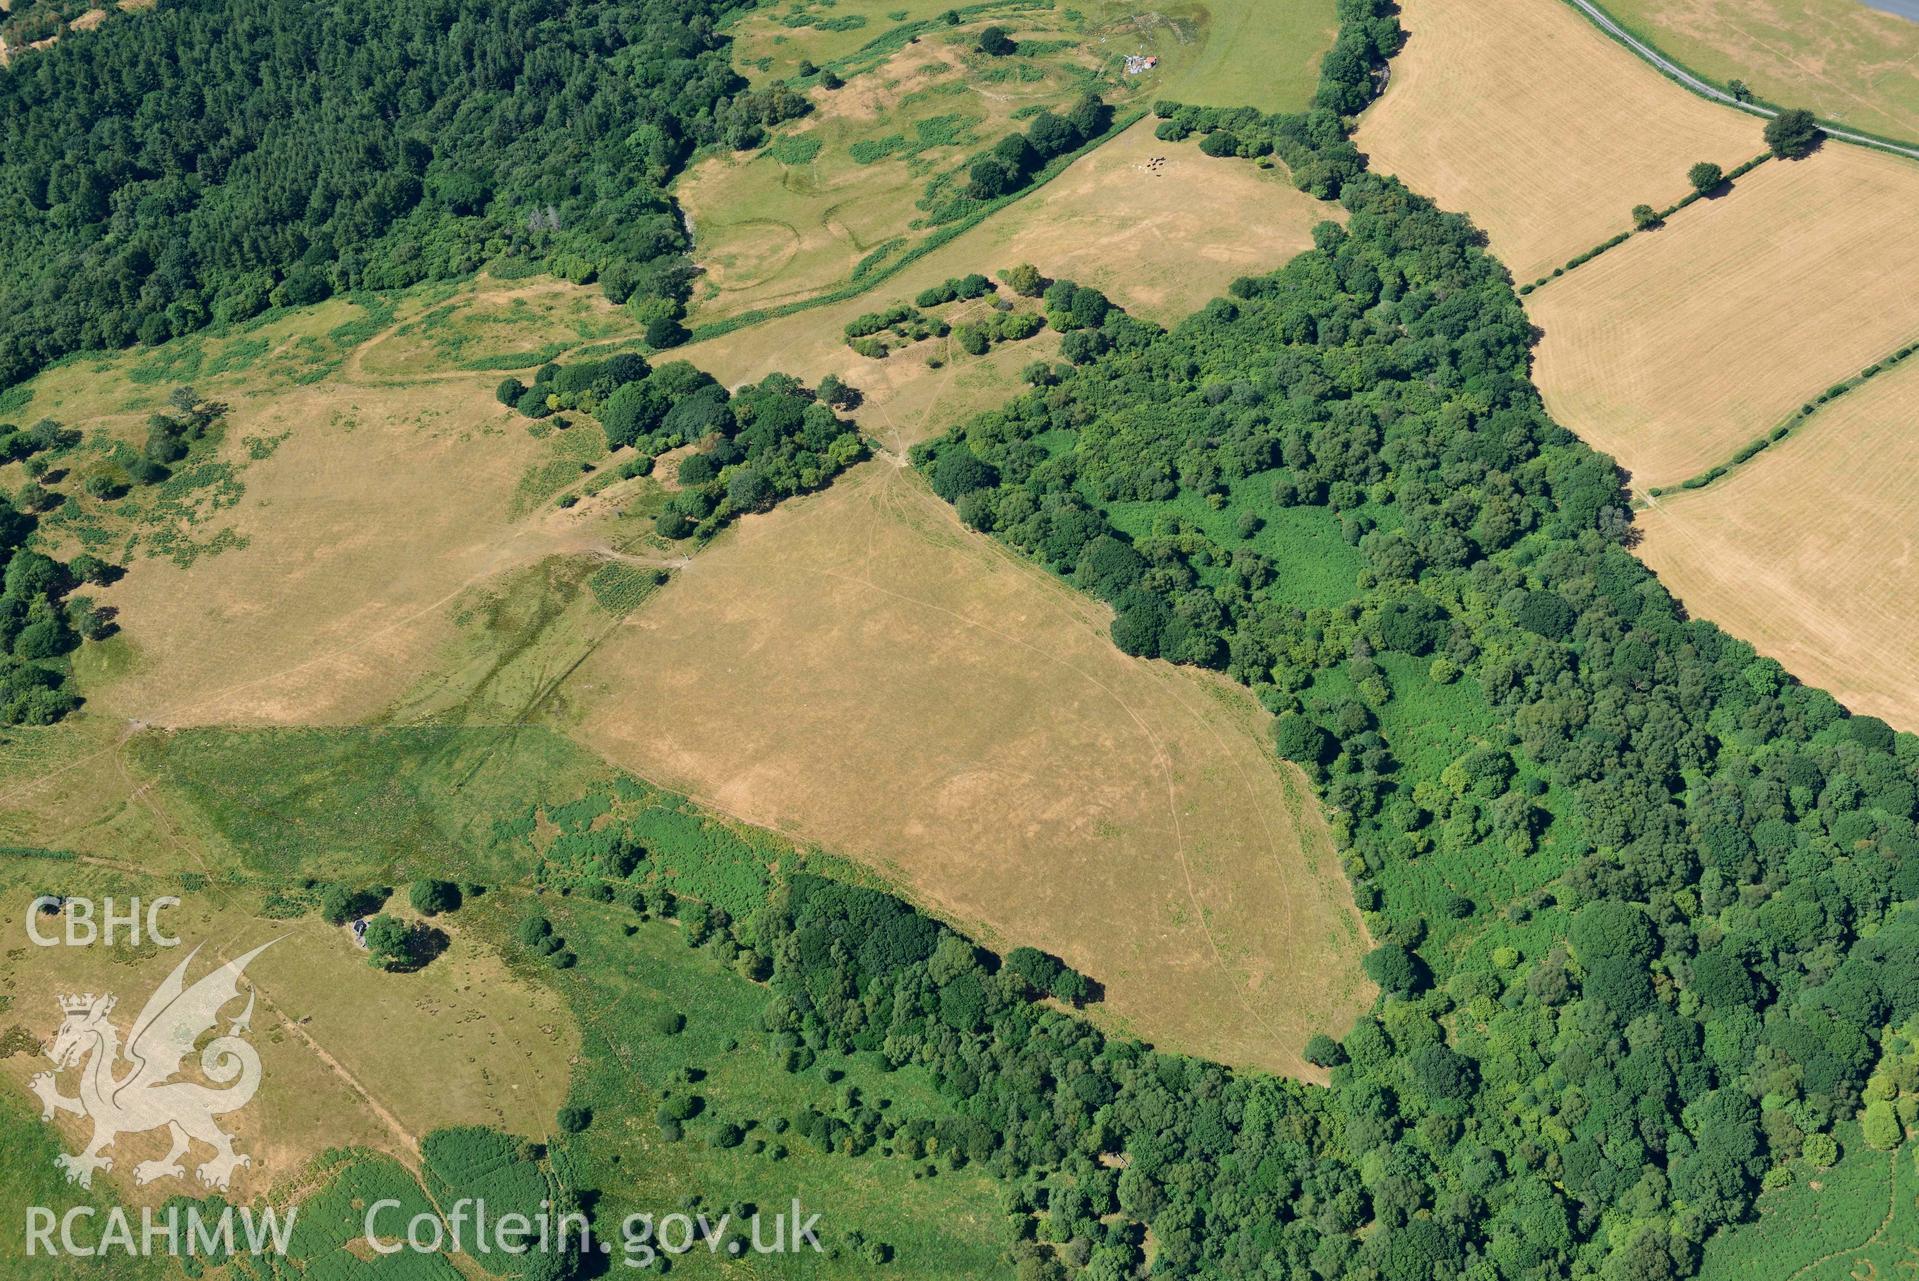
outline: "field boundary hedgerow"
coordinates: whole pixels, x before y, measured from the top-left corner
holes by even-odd
[[[1813,399],[1806,401],[1766,434],[1750,441],[1724,462],[1674,485],[1649,487],[1647,494],[1655,498],[1702,490],[1722,479],[1772,446],[1793,436],[1824,407],[1898,366],[1919,351],[1919,338],[1904,344],[1892,353],[1865,367],[1856,375],[1828,387]]]
[[[1665,52],[1651,38],[1637,31],[1594,0],[1564,0],[1567,4],[1604,34],[1666,78],[1700,98],[1769,120],[1787,108],[1754,96],[1741,97]],[[1919,146],[1908,140],[1887,137],[1821,117],[1815,117],[1826,134],[1842,142],[1919,160]]]
[[[1147,114],[1147,107],[1136,107],[1116,114],[1106,131],[1075,150],[1061,155],[1038,172],[1028,184],[938,229],[914,247],[883,267],[870,267],[862,274],[857,267],[851,280],[839,288],[811,297],[773,307],[752,310],[721,320],[693,327],[686,341],[688,345],[718,338],[748,327],[820,307],[848,301],[878,288],[910,265],[985,221],[991,216],[1042,189],[1078,161],[1122,134]]]
[[[1668,208],[1657,212],[1652,221],[1643,226],[1627,230],[1571,258],[1562,266],[1530,283],[1518,287],[1517,291],[1522,298],[1529,295],[1638,235],[1657,230],[1680,211],[1707,197],[1709,191],[1728,187],[1774,157],[1768,150],[1752,158],[1724,175],[1720,183],[1707,191],[1694,190]]]

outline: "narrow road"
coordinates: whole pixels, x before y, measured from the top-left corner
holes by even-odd
[[[1779,114],[1777,110],[1742,101],[1700,79],[1633,35],[1590,0],[1568,0],[1601,28],[1655,68],[1698,95],[1748,113],[1770,119]],[[1828,137],[1897,153],[1919,161],[1919,147],[1889,142],[1836,127],[1822,126]]]

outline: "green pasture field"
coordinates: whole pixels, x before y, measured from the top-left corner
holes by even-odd
[[[678,1211],[690,1195],[713,1217],[745,1204],[770,1214],[788,1209],[793,1198],[821,1216],[820,1237],[839,1259],[751,1260],[750,1275],[871,1276],[870,1264],[844,1248],[853,1229],[891,1249],[884,1276],[939,1278],[1010,1276],[1000,1257],[1008,1242],[995,1182],[983,1171],[876,1149],[859,1156],[822,1151],[791,1128],[790,1121],[807,1107],[831,1115],[844,1112],[851,1091],[895,1122],[939,1115],[931,1083],[918,1068],[883,1073],[867,1056],[829,1056],[798,1074],[782,1070],[774,1039],[758,1025],[768,994],[731,970],[710,948],[690,949],[681,928],[662,921],[637,922],[629,910],[575,896],[543,905],[581,961],[557,980],[582,1020],[585,1054],[569,1101],[594,1115],[584,1133],[554,1139],[554,1163],[577,1185],[607,1189],[594,1214],[604,1234],[630,1214]],[[655,1116],[664,1098],[694,1095],[703,1105],[675,1141]],[[675,1262],[689,1276],[739,1275],[702,1251]],[[746,1134],[738,1146],[722,1147],[721,1128],[730,1124]],[[660,1029],[678,1016],[685,1026],[671,1035]]]
[[[30,1206],[44,1207],[61,1216],[78,1207],[91,1207],[102,1214],[112,1203],[111,1194],[98,1187],[89,1192],[68,1184],[53,1162],[60,1148],[53,1132],[39,1121],[39,1102],[0,1088],[0,1142],[8,1156],[0,1165],[0,1204],[13,1213]],[[29,1260],[23,1224],[8,1222],[0,1232],[0,1272],[11,1277],[31,1277],[36,1281],[80,1281],[102,1275],[98,1261],[64,1255],[50,1258],[38,1252]],[[158,1261],[124,1260],[114,1263],[111,1274],[115,1281],[157,1281],[165,1275]]]
[[[1094,48],[1116,55],[1147,54],[1159,57],[1160,65],[1139,80],[1153,94],[1206,105],[1251,106],[1270,112],[1304,109],[1317,87],[1319,59],[1332,43],[1337,21],[1332,0],[1283,0],[1265,5],[1254,0],[1220,0],[1206,5],[1190,0],[1146,10],[1109,1],[1081,3],[1010,0],[955,6],[940,0],[792,0],[746,14],[729,27],[737,64],[757,88],[794,76],[802,61],[856,71],[877,52],[943,27],[942,15],[956,8],[964,21],[994,20],[1014,31],[1037,17],[1022,18],[1020,10],[1053,11],[1070,22],[1077,13]]]
[[[926,235],[976,208],[963,194],[966,165],[1043,108],[1064,111],[1089,91],[1117,104],[1127,96],[1111,57],[1082,31],[1086,20],[1026,4],[970,7],[957,27],[935,21],[909,40],[888,39],[834,64],[848,79],[839,90],[813,89],[814,113],[780,128],[772,144],[751,153],[710,156],[688,171],[676,188],[695,229],[695,257],[705,272],[696,289],[696,318],[704,323],[749,310],[789,303],[854,282],[908,250]],[[1021,44],[1014,54],[994,58],[974,48],[988,16],[1000,20]],[[773,20],[763,11],[740,29]]]
[[[1735,79],[1743,80],[1757,99],[1789,107],[1809,107],[1822,117],[1893,140],[1919,140],[1919,23],[1852,0],[1604,0],[1604,8],[1622,25],[1672,59],[1722,87]]]
[[[1146,44],[1154,52],[1165,52],[1156,95],[1200,105],[1227,107],[1252,106],[1267,112],[1300,111],[1310,105],[1318,83],[1319,62],[1332,43],[1338,25],[1332,0],[1216,0],[1207,4],[1174,5],[1164,11]],[[1155,15],[1143,15],[1137,20],[1143,25],[1153,21]]]
[[[200,852],[190,892],[216,893],[227,908],[303,916],[312,909],[312,880],[398,885],[429,874],[481,885],[444,926],[505,960],[522,981],[557,992],[582,1038],[568,1101],[592,1114],[584,1131],[567,1133],[553,1116],[526,1135],[559,1189],[603,1192],[589,1203],[599,1230],[614,1237],[625,1214],[785,1208],[793,1196],[821,1214],[822,1259],[677,1260],[687,1275],[865,1276],[868,1263],[848,1242],[881,1242],[889,1252],[888,1276],[1000,1276],[1007,1229],[995,1183],[984,1170],[886,1144],[860,1155],[821,1151],[788,1127],[805,1108],[831,1115],[871,1103],[897,1124],[939,1115],[932,1084],[917,1068],[885,1073],[874,1056],[823,1055],[800,1071],[781,1070],[781,1048],[759,1023],[769,993],[737,971],[717,934],[707,947],[690,947],[687,926],[627,906],[627,886],[673,892],[682,918],[699,903],[748,919],[786,872],[801,865],[835,875],[838,861],[812,858],[777,836],[717,819],[675,796],[613,771],[548,729],[437,728],[266,731],[206,730],[136,736],[127,768],[148,779],[183,839]],[[327,1154],[269,1198],[302,1203],[293,1273],[236,1263],[232,1280],[441,1281],[487,1273],[474,1260],[398,1255],[363,1273],[354,1242],[369,1191],[427,1204],[415,1180],[387,1155],[358,1151]],[[70,1204],[52,1167],[52,1138],[10,1091],[0,1096],[0,1133],[37,1158],[10,1167],[8,1204]],[[564,939],[571,963],[560,970],[516,940],[521,922],[546,915]],[[654,1116],[662,1098],[692,1091],[703,1104],[675,1141]],[[114,1265],[92,1274],[146,1281],[176,1272]],[[418,1052],[402,1066],[383,1058],[383,1072],[426,1070]],[[642,851],[624,874],[612,862],[623,848]],[[746,1134],[736,1146],[720,1136],[728,1122]],[[375,1077],[366,1083],[378,1095],[397,1086]],[[684,1020],[683,1029],[660,1031],[668,1014]],[[50,875],[73,864],[48,857]]]

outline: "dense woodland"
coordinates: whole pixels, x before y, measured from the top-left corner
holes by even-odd
[[[1884,1030],[1919,1011],[1919,740],[1845,709],[1678,605],[1630,554],[1631,522],[1616,468],[1549,420],[1527,375],[1532,328],[1478,230],[1390,180],[1365,174],[1342,186],[1350,225],[1321,224],[1314,250],[1162,334],[1121,346],[923,452],[934,485],[964,516],[1114,604],[1114,640],[1130,652],[1219,669],[1252,686],[1275,712],[1278,746],[1317,780],[1380,946],[1366,961],[1383,999],[1341,1042],[1319,1037],[1308,1053],[1334,1070],[1324,1102],[1296,1094],[1256,1126],[1235,1114],[1237,1143],[1259,1130],[1313,1138],[1195,1160],[1191,1136],[1128,1164],[1128,1180],[1150,1179],[1160,1265],[1182,1275],[1271,1275],[1270,1259],[1329,1278],[1578,1275],[1648,1279],[1689,1274],[1709,1233],[1749,1216],[1758,1190],[1831,1155],[1834,1123],[1860,1115]],[[1345,601],[1310,604],[1301,566],[1283,568],[1262,527],[1338,529],[1360,564]]]
[[[668,538],[708,537],[742,514],[768,511],[782,499],[822,488],[847,467],[866,456],[866,445],[853,424],[836,412],[858,404],[858,394],[830,375],[815,390],[780,372],[732,392],[686,361],[671,361],[654,368],[638,353],[620,353],[607,358],[543,366],[530,387],[511,377],[498,386],[497,398],[533,419],[575,410],[597,415],[609,449],[636,451],[620,465],[623,477],[651,474],[660,455],[692,444],[700,447],[675,463],[677,488],[656,520],[657,531]]]
[[[697,145],[756,146],[766,124],[804,111],[805,99],[784,89],[747,92],[715,27],[722,0],[611,0],[591,5],[485,0],[163,0],[155,10],[117,15],[97,30],[20,59],[0,81],[0,389],[74,351],[160,342],[205,326],[358,289],[390,289],[464,274],[503,253],[517,252],[581,283],[596,280],[666,339],[675,338],[689,279],[686,234],[663,188]]]
[[[0,725],[51,725],[79,705],[80,699],[72,684],[69,655],[85,641],[102,639],[116,630],[110,613],[77,589],[86,584],[103,585],[120,576],[121,569],[85,552],[63,562],[28,546],[43,511],[61,500],[58,492],[47,487],[65,478],[80,433],[46,418],[25,429],[0,422],[0,462],[21,462],[30,478],[12,500],[0,494]],[[216,420],[225,407],[201,403],[184,388],[181,397]],[[155,432],[172,418],[155,414]]]
[[[1893,1144],[1919,1107],[1919,740],[1845,709],[1678,605],[1628,551],[1633,527],[1616,468],[1550,420],[1528,378],[1532,331],[1505,272],[1469,222],[1358,166],[1345,130],[1398,42],[1388,0],[1339,0],[1342,29],[1314,112],[1280,119],[1168,109],[1168,125],[1228,135],[1215,154],[1258,155],[1267,144],[1350,218],[1317,228],[1314,249],[1163,332],[1068,282],[1046,293],[1048,319],[1074,342],[1026,395],[920,451],[919,461],[962,516],[1114,606],[1113,639],[1129,653],[1222,670],[1274,710],[1276,745],[1318,785],[1378,945],[1365,964],[1382,993],[1371,1014],[1306,1048],[1332,1074],[1329,1090],[1185,1059],[1105,1036],[1061,1007],[1095,991],[1038,953],[995,959],[888,895],[799,875],[745,921],[697,917],[770,965],[767,1020],[791,1066],[857,1049],[930,1069],[951,1113],[891,1142],[953,1165],[983,1163],[1006,1182],[1022,1279],[1136,1276],[1151,1232],[1153,1276],[1659,1281],[1691,1274],[1708,1235],[1750,1216],[1758,1190],[1833,1158],[1837,1123],[1859,1116],[1868,1142]],[[0,250],[11,277],[0,340],[15,373],[69,349],[170,333],[271,301],[464,269],[536,205],[540,231],[646,296],[672,299],[678,237],[657,185],[695,139],[747,140],[772,105],[739,98],[698,5],[657,1],[571,10],[415,0],[372,13],[233,1],[165,5],[0,81],[0,198],[25,235]],[[778,377],[731,394],[687,366],[617,357],[500,389],[529,415],[584,410],[642,458],[697,440],[673,507],[690,531],[829,479],[859,441],[836,413],[854,394]],[[47,635],[72,573],[19,547],[25,518],[0,507],[8,640]],[[888,1123],[856,1101],[797,1130],[824,1148],[861,1152]],[[1338,557],[1288,555],[1316,530],[1354,567],[1329,601],[1320,580]],[[258,101],[194,71],[246,61]],[[613,93],[647,122],[624,133],[606,127]]]

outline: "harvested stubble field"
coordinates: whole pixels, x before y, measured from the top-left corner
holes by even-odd
[[[1912,601],[1919,596],[1919,361],[1883,376],[1818,412],[1794,435],[1708,488],[1660,499],[1637,517],[1646,537],[1637,551],[1694,613],[1711,619],[1779,661],[1797,676],[1828,689],[1854,710],[1879,715],[1900,728],[1919,728],[1919,652],[1912,643]]]
[[[1913,236],[1912,211],[1919,202],[1919,163],[1857,148],[1829,145],[1807,160],[1763,164],[1723,197],[1696,203],[1664,228],[1635,238],[1531,296],[1529,311],[1546,334],[1538,347],[1535,378],[1556,418],[1629,469],[1636,489],[1676,484],[1717,464],[1826,390],[1919,337],[1919,237]]]
[[[1686,169],[1704,159],[1729,169],[1763,150],[1759,120],[1700,100],[1659,75],[1558,0],[1404,0],[1402,22],[1410,34],[1406,47],[1393,61],[1389,89],[1363,119],[1356,141],[1377,170],[1395,175],[1445,208],[1465,213],[1489,234],[1492,249],[1521,283],[1531,281],[1631,226],[1630,210],[1642,201],[1662,209],[1687,194]]]
[[[1869,6],[1859,0],[1605,0],[1604,7],[1622,24],[1692,71],[1721,83],[1740,78],[1763,100],[1811,107],[1823,117],[1895,139],[1919,139],[1919,23]]]
[[[916,479],[883,458],[844,478],[829,492],[748,522],[697,559],[597,651],[565,689],[582,740],[618,764],[692,793],[726,812],[872,864],[939,911],[1001,946],[1032,944],[1055,952],[1107,985],[1106,1012],[1135,1032],[1177,1050],[1317,1077],[1298,1055],[1313,1029],[1344,1029],[1372,997],[1352,962],[1366,944],[1347,886],[1304,780],[1262,746],[1264,714],[1240,692],[1196,672],[1124,657],[1107,637],[1107,610],[964,528]]]

